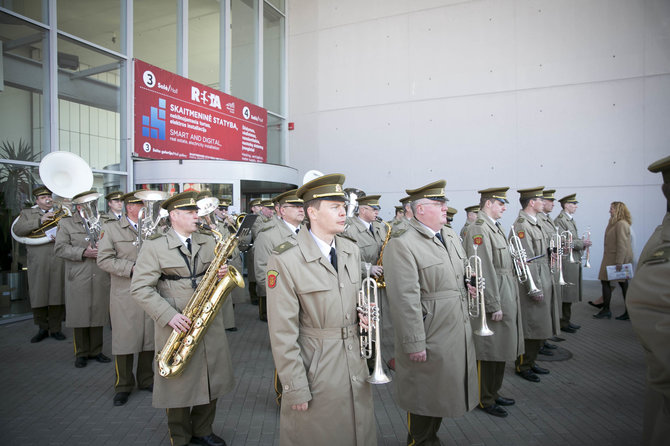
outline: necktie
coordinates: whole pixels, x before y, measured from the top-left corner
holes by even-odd
[[[121,216],[121,214],[117,215],[117,220],[120,220]]]
[[[186,241],[187,248],[190,254],[192,251],[191,239],[187,238]]]
[[[299,227],[295,229],[295,233],[298,234],[300,229]]]
[[[336,271],[338,271],[337,262],[337,256],[336,251],[334,247],[331,247],[330,254],[330,260],[332,265]]]
[[[374,230],[372,224],[370,224],[369,229],[369,231],[372,235],[374,239]]]
[[[437,232],[435,235],[442,244],[446,249],[446,246],[443,238],[440,232]]]

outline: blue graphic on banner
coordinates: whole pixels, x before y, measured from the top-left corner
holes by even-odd
[[[165,122],[165,114],[166,100],[161,98],[159,101],[158,107],[150,107],[150,116],[142,115],[142,134],[144,137],[148,137],[156,139],[165,140],[166,139]]]

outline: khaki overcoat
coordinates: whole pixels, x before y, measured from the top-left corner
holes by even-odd
[[[539,302],[532,299],[529,294],[529,279],[519,286],[519,301],[521,308],[524,338],[537,340],[550,338],[554,334],[553,327],[559,326],[559,317],[553,310],[551,299],[552,293],[552,279],[547,256],[547,242],[539,220],[535,220],[522,210],[511,229],[510,236],[515,235],[519,237],[528,259],[544,254],[544,257],[533,260],[528,265],[529,270],[536,287],[542,291],[544,296]]]
[[[256,282],[261,293],[260,294],[266,296],[267,292],[266,288],[267,266],[268,261],[275,247],[287,241],[295,242],[297,234],[291,230],[287,224],[281,221],[278,224],[265,227],[258,235],[254,244],[254,269],[256,276]],[[300,226],[301,231],[305,226]]]
[[[645,416],[642,445],[665,445],[670,437],[670,366],[670,350],[668,346],[670,336],[670,213],[666,213],[662,223],[650,237],[640,256],[635,275],[630,284],[627,295],[626,304],[633,328],[645,351],[647,387],[647,394],[645,404]]]
[[[481,260],[482,274],[485,280],[484,296],[487,327],[495,333],[491,336],[474,336],[477,356],[477,360],[505,362],[512,361],[524,353],[523,330],[519,298],[518,281],[514,274],[514,268],[508,246],[507,240],[501,227],[496,225],[484,212],[480,210],[477,220],[469,226],[464,241],[468,257],[475,255],[474,245],[478,246],[476,253]],[[493,313],[499,311],[503,311],[503,317],[501,321],[493,321],[491,317]],[[474,330],[481,328],[481,318],[473,318],[471,324]]]
[[[550,266],[550,272],[552,280],[551,306],[552,312],[552,325],[553,335],[557,335],[560,334],[560,322],[562,295],[563,291],[566,287],[559,284],[559,271],[558,266],[555,266],[554,270],[552,271]],[[545,236],[547,247],[551,246],[551,239],[556,236],[557,229],[549,215],[541,212],[536,215]],[[545,257],[545,261],[550,265],[550,257]],[[562,263],[565,265],[567,257],[562,257]]]
[[[72,217],[65,217],[60,220],[55,243],[55,254],[65,260],[64,277],[64,287],[66,306],[66,326],[76,328],[106,326],[109,322],[110,276],[98,266],[95,258],[83,257],[84,252],[90,243],[81,216],[75,212]]]
[[[364,445],[376,445],[376,427],[371,386],[366,380],[369,374],[366,362],[360,355],[357,319],[357,294],[361,283],[359,250],[354,243],[343,237],[335,237],[338,268],[337,272],[320,250],[310,232],[305,229],[298,233],[296,243],[286,242],[278,247],[268,261],[268,276],[275,276],[267,281],[268,322],[273,357],[283,388],[280,423],[280,445],[287,445]],[[291,405],[309,402],[308,410],[304,412],[291,410]]]
[[[464,267],[466,256],[457,234],[445,227],[441,231],[445,246],[440,242],[431,231],[413,218],[406,231],[390,240],[385,250],[383,261],[388,297],[395,334],[396,373],[394,378],[397,402],[401,408],[414,414],[437,417],[458,417],[475,407],[478,402],[478,384],[475,348],[468,310],[468,300],[464,279]],[[425,349],[427,353],[427,362],[410,361],[408,353],[420,352]]]
[[[621,220],[615,223],[609,223],[605,230],[604,243],[604,251],[598,278],[600,280],[608,280],[607,275],[606,266],[621,264],[631,263],[633,259],[630,225],[625,220]]]
[[[235,287],[228,298],[224,302],[220,310],[223,315],[225,328],[227,329],[236,327],[234,308],[234,296],[238,294],[238,293],[243,294],[244,290],[243,288]],[[231,257],[228,261],[228,265],[232,266],[240,272],[240,274],[243,274],[242,260],[238,243],[238,245],[233,251]],[[232,232],[228,229],[228,225],[224,222],[218,222],[218,226],[217,230],[221,233],[223,237],[229,237]]]
[[[240,251],[245,252],[245,265],[247,269],[247,277],[249,278],[249,282],[253,282],[255,280],[254,259],[254,247],[255,239],[259,231],[267,224],[273,221],[273,218],[268,218],[260,214],[259,214],[247,236],[243,237],[240,241],[239,247]]]
[[[573,242],[572,263],[568,251],[563,258],[563,273],[564,279],[569,285],[563,287],[561,297],[563,302],[569,303],[580,302],[582,299],[582,267],[581,258],[584,247],[584,242],[580,239],[575,220],[568,215],[564,210],[554,219],[554,224],[558,227],[560,232],[568,231],[572,234]]]
[[[173,330],[167,323],[187,305],[194,292],[191,283],[189,267],[195,276],[203,273],[214,258],[214,240],[212,236],[196,232],[192,234],[192,253],[190,253],[174,231],[170,229],[167,233],[144,242],[138,257],[131,284],[132,296],[154,321],[156,351],[162,349]],[[221,311],[213,319],[202,340],[193,353],[192,357],[181,375],[166,379],[158,373],[154,373],[153,406],[159,408],[189,407],[206,404],[230,391],[234,386],[234,377],[229,349]],[[161,279],[162,274],[182,277],[176,280]],[[195,279],[198,283],[202,276]]]
[[[110,220],[102,226],[100,239],[98,245],[98,253],[97,262],[99,267],[110,274],[111,283],[110,300],[110,314],[112,326],[112,354],[117,355],[122,355],[154,350],[154,331],[153,322],[145,312],[131,296],[130,289],[132,269],[137,259],[139,248],[137,244],[137,232],[125,216],[118,220]]]
[[[466,220],[466,221],[459,234],[460,239],[463,241],[464,247],[465,247],[466,240],[465,239],[469,228],[472,224],[471,222]]]
[[[367,277],[367,272],[365,265],[366,262],[372,265],[376,265],[379,258],[380,251],[384,240],[386,236],[386,226],[376,221],[372,222],[372,228],[374,235],[370,231],[364,222],[359,218],[355,216],[347,219],[347,226],[344,234],[354,240],[359,248],[361,259],[361,273],[362,277]]]
[[[54,305],[63,305],[65,301],[63,291],[64,260],[55,255],[55,244],[53,240],[41,245],[26,245],[27,255],[27,269],[30,304],[32,309]],[[22,210],[14,226],[14,231],[18,236],[25,237],[33,230],[40,226],[40,219],[44,213],[39,207]]]

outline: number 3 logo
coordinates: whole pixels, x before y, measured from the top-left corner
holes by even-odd
[[[143,80],[146,86],[150,88],[154,87],[156,83],[155,76],[151,71],[148,70],[143,73]]]

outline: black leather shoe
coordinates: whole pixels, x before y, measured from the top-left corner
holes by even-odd
[[[552,350],[559,348],[555,345],[545,341],[544,345],[543,346],[544,348]]]
[[[602,309],[604,305],[604,303],[601,303],[597,304],[592,301],[588,301],[588,304],[596,308]]]
[[[553,351],[550,350],[545,348],[546,347],[541,347],[538,353],[542,355],[551,356],[555,355],[554,354]]]
[[[501,406],[510,406],[515,404],[515,400],[510,398],[500,397],[499,395],[499,397],[495,399],[496,404],[500,405]]]
[[[115,394],[113,401],[114,406],[120,406],[124,405],[128,401],[129,393],[130,392],[120,392]]]
[[[153,392],[153,384],[150,385],[145,387],[137,388],[140,390],[144,391]]]
[[[627,312],[625,312],[625,313],[621,315],[616,317],[617,320],[629,320],[629,316]]]
[[[85,357],[77,357],[75,361],[75,367],[78,368],[82,368],[87,366],[87,358]]]
[[[225,329],[227,331],[235,332],[238,331],[237,327],[233,327]]]
[[[548,374],[551,372],[547,369],[543,368],[536,365],[532,365],[534,366],[531,366],[531,370],[536,374]]]
[[[223,439],[212,433],[212,434],[202,437],[191,437],[191,443],[207,446],[226,446],[226,442]]]
[[[102,353],[98,353],[100,354],[93,356],[89,356],[89,359],[93,359],[101,363],[108,363],[112,360],[111,359]]]
[[[51,333],[51,337],[59,341],[65,340],[66,338],[63,334],[62,332],[53,332],[55,333]]]
[[[569,326],[563,326],[565,327],[561,327],[561,331],[564,332],[569,333],[573,333],[573,334],[577,332],[577,330],[572,328]]]
[[[565,341],[565,339],[557,336],[552,336],[552,337],[548,339],[554,342],[561,342]]]
[[[532,382],[540,382],[540,378],[531,370],[525,370],[520,372],[516,372],[517,374],[518,375],[524,379],[525,379]]]
[[[610,310],[605,310],[603,309],[598,313],[594,315],[593,314],[593,318],[600,319],[611,319],[611,317],[612,315]]]
[[[36,335],[31,338],[30,342],[32,343],[36,343],[40,342],[49,336],[48,331],[48,330],[43,329],[39,329],[38,333]]]
[[[508,416],[508,412],[502,407],[498,406],[497,404],[493,404],[493,405],[485,407],[478,406],[479,408],[490,415],[492,415],[498,417],[506,417]]]
[[[573,329],[576,330],[580,329],[581,327],[581,326],[576,324],[570,323],[569,322],[568,326]]]

